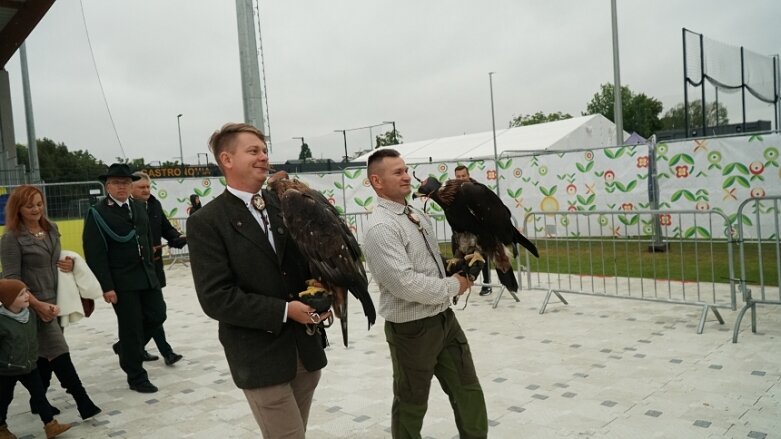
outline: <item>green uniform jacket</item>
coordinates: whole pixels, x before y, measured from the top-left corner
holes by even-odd
[[[137,236],[123,242],[113,239],[111,234],[101,229],[93,212],[88,213],[85,222],[83,234],[83,244],[86,261],[100,283],[103,291],[139,291],[159,288],[159,284],[155,271],[152,252],[153,244],[148,216],[143,202],[129,199],[132,211],[132,220],[126,209],[120,208],[111,198],[107,197],[93,207],[114,234],[122,238],[135,229]]]
[[[25,323],[21,323],[8,316],[0,315],[0,375],[6,376],[23,375],[28,373],[35,369],[38,356],[37,327],[37,320],[34,312],[30,311],[30,319]]]

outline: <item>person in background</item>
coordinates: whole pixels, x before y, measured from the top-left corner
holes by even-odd
[[[166,238],[168,246],[181,249],[187,244],[187,240],[170,222],[164,213],[160,201],[152,195],[150,190],[151,178],[145,172],[137,171],[132,174],[140,178],[133,182],[131,188],[131,195],[133,199],[144,202],[149,219],[152,236],[154,253],[153,254],[156,274],[162,290],[166,285],[166,280],[162,255],[162,238]],[[166,339],[162,324],[152,337],[167,366],[172,366],[184,357],[179,354],[175,353]],[[150,355],[145,349],[144,354],[144,361],[155,361],[157,357]]]
[[[115,163],[110,166],[107,173],[97,178],[105,185],[108,195],[89,210],[84,224],[83,243],[86,262],[102,286],[104,300],[112,305],[117,316],[119,336],[120,341],[117,347],[121,367],[126,374],[130,389],[142,393],[154,393],[159,389],[151,383],[142,363],[144,347],[166,319],[166,307],[154,267],[152,234],[144,203],[130,198],[131,182],[140,178],[133,175],[126,164]]]
[[[13,189],[6,206],[6,231],[0,242],[0,259],[3,269],[3,277],[20,280],[31,288],[29,303],[38,318],[37,339],[38,353],[36,373],[40,374],[44,391],[48,390],[53,372],[62,385],[74,399],[82,419],[87,419],[101,412],[87,394],[70,356],[70,351],[57,317],[60,311],[56,304],[59,278],[58,271],[73,272],[74,262],[69,256],[60,260],[61,248],[60,235],[57,225],[46,218],[42,192],[34,186],[24,185]],[[39,413],[41,409],[31,398],[30,404],[32,413]],[[59,409],[52,407],[54,414],[59,414]]]
[[[196,194],[191,194],[189,198],[190,200],[190,205],[191,205],[188,209],[188,215],[192,215],[202,207],[201,200],[200,202],[200,197]]]
[[[313,308],[298,300],[298,293],[306,289],[306,280],[310,278],[308,266],[286,228],[282,219],[280,202],[274,193],[261,189],[269,170],[268,151],[264,135],[256,127],[243,123],[228,123],[210,137],[209,146],[227,182],[226,190],[187,221],[191,268],[198,299],[206,315],[219,321],[219,335],[235,385],[242,389],[264,438],[304,439],[313,395],[327,362],[321,336],[315,331],[308,331],[306,325],[316,325],[331,313],[316,314]]]
[[[70,424],[60,424],[55,419],[51,406],[46,399],[46,393],[36,368],[37,346],[37,327],[35,313],[29,312],[30,291],[24,283],[15,279],[1,279],[0,284],[0,340],[0,439],[16,439],[15,435],[9,431],[6,421],[9,405],[13,399],[16,382],[21,382],[27,389],[35,403],[40,409],[38,414],[43,423],[47,439],[53,438],[70,429]]]
[[[411,190],[408,168],[397,150],[380,148],[368,158],[368,178],[378,197],[378,203],[369,218],[363,246],[365,257],[380,291],[379,313],[386,320],[385,333],[393,368],[393,401],[391,411],[391,433],[394,438],[419,438],[427,408],[432,378],[436,377],[449,398],[460,438],[486,438],[488,433],[487,414],[484,396],[473,362],[467,338],[450,306],[454,297],[461,295],[471,286],[469,280],[458,274],[446,278],[443,263],[429,218],[406,202]]]
[[[469,169],[464,165],[458,165],[455,169],[455,177],[457,180],[468,181],[473,181],[470,176]],[[484,284],[490,284],[491,282],[490,260],[489,255],[485,254],[485,264],[482,269],[482,280]],[[484,285],[479,293],[480,296],[486,296],[492,294],[492,287]]]

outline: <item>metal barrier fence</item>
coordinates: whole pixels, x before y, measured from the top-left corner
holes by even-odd
[[[579,294],[699,306],[703,307],[696,333],[702,333],[708,312],[712,310],[720,324],[725,323],[717,308],[736,309],[736,291],[729,219],[721,212],[708,210],[642,211],[584,211],[530,212],[524,219],[526,236],[538,245],[541,255],[539,260],[527,256],[527,284],[533,289],[548,290],[539,312],[543,314],[553,294],[564,304],[568,304],[561,293]]]
[[[91,205],[95,204],[105,193],[104,186],[98,181],[85,182],[51,183],[34,185],[44,193],[46,212],[48,218],[55,220],[83,219]],[[11,186],[0,186],[0,196],[4,202],[17,185]]]
[[[737,317],[733,334],[733,343],[737,343],[738,335],[743,316],[750,308],[751,312],[751,328],[753,333],[757,333],[756,310],[756,304],[781,305],[781,227],[779,223],[779,216],[781,201],[781,196],[764,197],[748,199],[741,203],[738,212],[738,218],[747,218],[738,222],[737,231],[739,247],[739,256],[740,276],[738,280],[738,287],[745,303]],[[753,298],[752,289],[759,289],[759,299]],[[775,268],[775,287],[770,281]],[[751,208],[751,214],[744,214],[745,210]],[[750,259],[751,254],[756,255],[756,260]],[[763,225],[768,226],[770,230],[763,229]]]
[[[175,264],[180,263],[186,267],[188,267],[189,257],[189,250],[187,245],[180,249],[174,248],[166,245],[163,250],[163,259],[169,269],[175,265]],[[181,217],[169,218],[170,224],[186,237],[186,223],[187,218]]]

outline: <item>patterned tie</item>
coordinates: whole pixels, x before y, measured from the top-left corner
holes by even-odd
[[[420,220],[416,214],[414,214],[410,205],[405,205],[404,211],[403,212],[411,222],[417,226],[420,231],[424,231],[420,223]]]
[[[420,218],[414,213],[410,205],[405,205],[403,212],[412,223],[415,224],[422,235],[428,251],[431,256],[435,261],[440,278],[445,278],[444,274],[440,266],[440,259],[435,256],[435,253],[438,253],[438,250],[435,251],[432,247],[433,244],[429,241],[429,237],[426,230],[421,224]]]
[[[251,204],[260,214],[263,221],[264,233],[268,234],[268,228],[269,224],[266,216],[264,211],[265,209],[265,202],[261,194],[254,194],[251,199]]]

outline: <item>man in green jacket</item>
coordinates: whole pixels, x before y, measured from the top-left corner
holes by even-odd
[[[144,347],[166,319],[166,307],[155,271],[153,256],[153,243],[148,216],[144,204],[129,197],[132,181],[137,179],[126,164],[117,164],[110,165],[108,172],[98,178],[105,185],[108,196],[89,209],[83,232],[83,246],[87,263],[101,284],[105,302],[111,303],[117,316],[120,342],[118,347],[121,368],[125,371],[130,389],[143,393],[154,393],[159,389],[150,382],[142,363]]]

